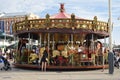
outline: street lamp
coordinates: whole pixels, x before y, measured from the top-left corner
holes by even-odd
[[[112,34],[111,36],[112,30],[112,26],[111,21],[112,23],[111,14],[111,0],[108,0],[109,10],[109,23],[108,21],[109,25],[109,43],[110,53],[109,51],[108,55],[109,69],[109,74],[113,74],[114,70],[114,55],[112,51]]]
[[[112,51],[112,33],[111,35],[112,31],[112,26],[111,22],[112,22],[111,9],[111,0],[108,0],[109,10],[109,23],[108,21],[109,29],[109,48],[111,53]]]

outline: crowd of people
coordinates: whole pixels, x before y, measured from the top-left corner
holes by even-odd
[[[120,64],[120,53],[116,51],[113,51],[114,55],[114,66],[118,68],[119,70]]]

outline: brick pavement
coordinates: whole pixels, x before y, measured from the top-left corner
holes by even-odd
[[[26,70],[13,68],[13,70],[11,71],[0,71],[0,80],[120,80],[120,75],[119,77],[120,73],[120,69],[116,69],[115,67],[114,72],[114,74],[110,74],[108,73],[108,69],[107,69],[103,72],[101,72],[101,70],[83,71],[71,71],[67,72],[69,71],[65,72],[59,71],[54,72],[56,71],[52,72],[54,71],[41,72],[40,70],[36,71],[38,70]]]

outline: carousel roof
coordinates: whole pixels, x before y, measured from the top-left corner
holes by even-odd
[[[50,16],[51,19],[56,18],[71,18],[71,14],[66,13],[64,8],[64,4],[62,2],[60,5],[60,10],[59,8],[60,12],[54,15]],[[75,17],[78,18],[80,17]]]
[[[71,18],[71,15],[66,13],[64,8],[64,4],[61,4],[60,7],[60,12],[59,13],[52,16],[49,17],[51,18]]]
[[[71,18],[71,15],[64,12],[61,12],[52,16],[49,17],[51,18]]]

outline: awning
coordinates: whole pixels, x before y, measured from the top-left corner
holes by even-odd
[[[14,36],[12,35],[7,34],[0,32],[0,39],[8,39],[13,40],[14,38]]]

